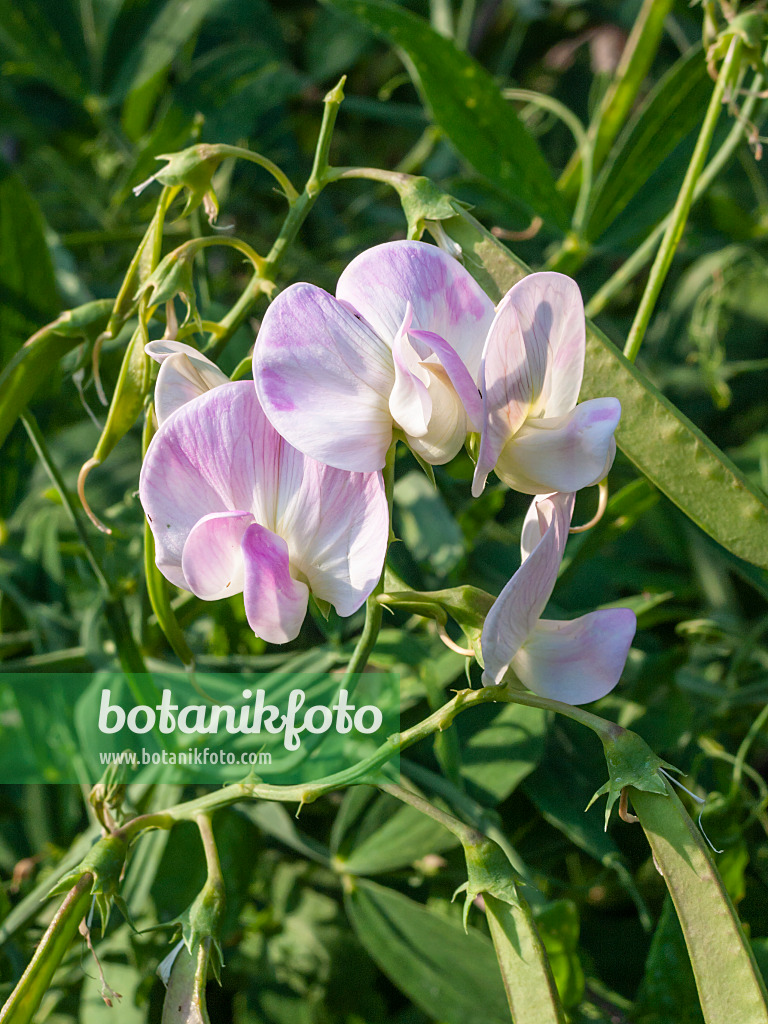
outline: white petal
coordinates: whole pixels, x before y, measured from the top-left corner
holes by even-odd
[[[427,371],[428,391],[431,403],[431,415],[425,432],[421,436],[406,435],[407,444],[418,455],[431,465],[442,465],[450,461],[461,449],[466,439],[469,426],[465,407],[443,367],[435,363],[422,363],[422,367]]]
[[[158,358],[149,350],[154,346],[173,344],[190,351],[192,355],[184,351],[169,352],[163,355],[155,387],[154,401],[158,423],[161,424],[183,405],[210,390],[223,384],[229,383],[229,379],[216,365],[189,346],[166,342],[153,342],[144,348],[154,358]]]
[[[246,529],[254,521],[252,515],[245,511],[213,513],[203,517],[193,527],[184,545],[182,556],[182,569],[189,590],[197,596],[205,600],[215,600],[239,593],[243,590],[243,558],[241,546]]]
[[[540,541],[504,588],[487,615],[482,633],[481,645],[485,667],[483,677],[485,684],[501,683],[512,660],[529,637],[544,610],[554,588],[564,551],[574,504],[574,495],[557,493],[539,502],[548,524]]]
[[[565,622],[544,620],[540,621],[512,660],[512,668],[522,683],[538,695],[572,704],[582,704],[596,700],[610,692],[619,681],[636,628],[636,616],[629,608],[597,610],[575,620]]]
[[[573,412],[557,419],[529,419],[503,449],[495,466],[496,475],[510,487],[524,493],[535,494],[556,491],[574,491],[598,483],[610,469],[615,453],[614,432],[620,418],[621,408],[617,398],[603,398],[581,403]]]

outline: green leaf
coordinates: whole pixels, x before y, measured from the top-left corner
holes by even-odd
[[[394,488],[394,506],[396,518],[396,532],[418,563],[425,563],[437,576],[444,576],[457,565],[464,554],[464,541],[462,532],[441,494],[420,471],[413,470],[397,481]]]
[[[726,549],[760,568],[768,568],[768,500],[738,469],[673,403],[663,396],[642,371],[628,361],[598,328],[587,320],[587,358],[580,400],[612,395],[622,402],[622,419],[615,436],[620,449],[654,485],[675,503],[690,519]],[[461,212],[453,220],[441,222],[445,231],[463,247],[466,266],[495,302],[530,270],[468,214]]]
[[[336,9],[353,16],[399,48],[431,111],[434,119],[469,163],[503,192],[528,206],[551,226],[566,232],[568,217],[543,154],[491,77],[477,62],[431,28],[427,22],[387,0],[328,0]]]
[[[478,708],[472,716],[466,716],[457,723],[462,740],[462,764],[461,773],[471,793],[485,805],[495,805],[507,798],[515,789],[536,767],[543,754],[547,724],[547,711],[514,704],[507,704],[497,708]]]
[[[425,856],[438,853],[457,845],[458,841],[443,825],[412,807],[383,793],[375,799],[365,818],[378,819],[378,825],[372,831],[365,828],[366,821],[361,822],[360,829],[351,833],[341,850],[334,856],[334,865],[339,872],[355,875],[368,875],[394,871],[408,867]]]
[[[665,795],[631,789],[631,800],[671,895],[681,924],[697,985],[704,1018],[707,1024],[725,1024],[734,1020],[744,1024],[766,1024],[768,1020],[768,993],[736,913],[699,830],[689,817],[670,785]]]
[[[51,256],[45,239],[43,219],[38,206],[19,177],[0,160],[0,366],[4,367],[26,338],[52,319],[61,308],[56,286]]]
[[[348,914],[359,939],[373,959],[394,984],[432,1019],[450,1024],[509,1024],[509,1010],[492,943],[473,928],[465,933],[461,924],[436,913],[396,892],[368,881],[359,880],[345,901]]]
[[[86,337],[92,338],[105,328],[114,302],[107,300],[98,300],[63,314],[45,328],[33,335],[16,353],[0,374],[0,445],[2,445],[21,412],[35,393],[50,377],[52,368],[60,358],[76,347]]]
[[[712,82],[707,73],[705,61],[700,47],[696,47],[678,61],[658,83],[617,142],[594,187],[587,216],[586,233],[590,240],[597,239],[625,208],[631,199],[682,140],[698,125],[712,91]]]
[[[141,87],[170,64],[181,49],[199,29],[203,21],[224,4],[225,0],[167,0],[133,47],[128,53],[119,70],[111,90],[110,100],[115,103],[121,101],[132,91]]]

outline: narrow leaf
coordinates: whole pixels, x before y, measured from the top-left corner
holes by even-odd
[[[542,152],[488,73],[474,60],[430,27],[427,22],[388,0],[329,0],[336,9],[355,17],[401,50],[434,118],[466,160],[503,192],[527,205],[550,225],[563,231],[568,229],[568,216]]]

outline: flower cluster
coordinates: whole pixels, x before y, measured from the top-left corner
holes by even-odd
[[[171,582],[209,601],[243,591],[248,622],[257,635],[276,644],[298,636],[310,592],[348,616],[363,604],[381,576],[388,542],[389,509],[381,472],[393,441],[403,440],[422,461],[436,466],[449,462],[465,444],[478,453],[472,493],[479,496],[492,469],[509,487],[535,496],[523,530],[521,565],[489,612],[482,635],[485,682],[501,683],[509,669],[532,691],[572,703],[590,701],[608,692],[619,679],[635,629],[635,616],[627,608],[598,611],[569,622],[541,620],[562,560],[577,489],[600,482],[612,465],[620,405],[609,397],[577,404],[585,358],[585,321],[580,293],[573,280],[556,273],[535,273],[517,283],[496,307],[463,266],[439,247],[407,240],[377,246],[356,257],[339,278],[335,296],[309,283],[294,284],[276,297],[264,317],[253,355],[253,381],[231,382],[211,361],[189,346],[168,339],[150,343],[146,351],[160,363],[155,398],[159,428],[141,470],[140,496],[155,538],[158,567]]]

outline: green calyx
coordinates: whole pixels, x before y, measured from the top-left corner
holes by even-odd
[[[445,626],[449,616],[461,627],[479,663],[483,666],[481,647],[481,635],[486,616],[494,602],[493,596],[478,588],[467,585],[433,592],[403,591],[382,594],[376,599],[384,606],[391,609],[398,609],[433,619],[441,626]]]
[[[202,203],[210,224],[215,223],[219,210],[219,204],[212,185],[212,177],[227,154],[220,152],[220,147],[204,144],[198,144],[176,153],[159,155],[156,159],[167,161],[166,166],[156,173],[153,178],[166,186],[184,187],[187,191],[186,203],[179,217],[185,217]]]
[[[594,795],[587,806],[587,811],[599,797],[606,794],[608,798],[605,815],[605,829],[607,829],[611,811],[625,787],[666,796],[667,788],[659,770],[679,772],[679,770],[659,757],[640,736],[628,730],[623,729],[613,735],[606,732],[600,734],[604,749],[609,775],[609,779]]]
[[[133,927],[128,908],[120,892],[120,885],[129,843],[119,834],[112,834],[103,838],[96,843],[78,866],[59,881],[48,893],[48,897],[68,892],[85,874],[93,875],[93,881],[90,892],[99,911],[102,931],[106,928],[112,903],[116,905],[129,924]]]

